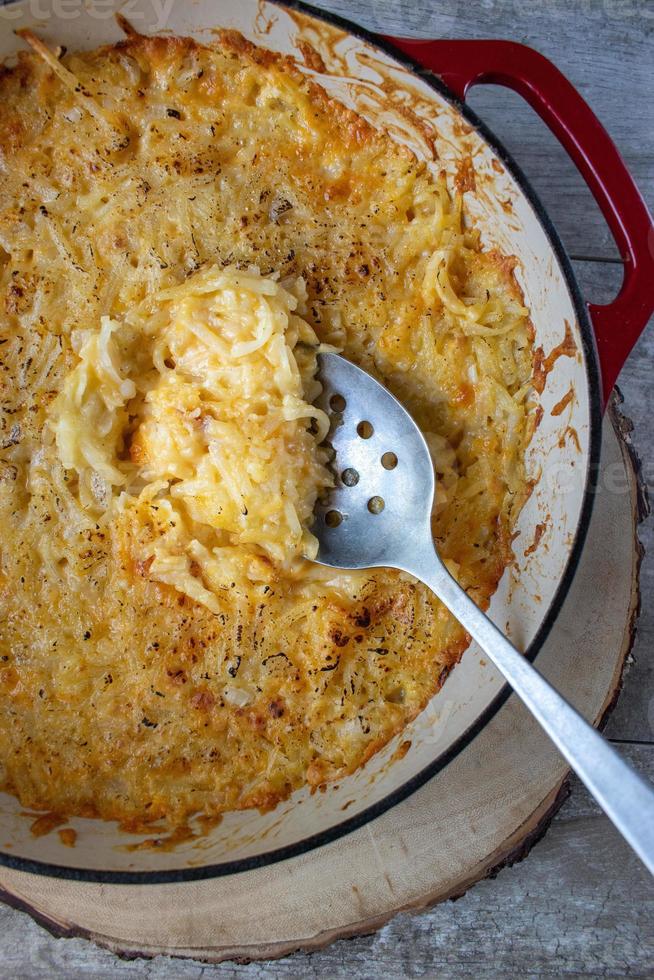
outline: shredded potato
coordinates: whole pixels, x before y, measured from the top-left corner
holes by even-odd
[[[275,805],[296,789],[341,778],[361,766],[425,706],[469,643],[465,632],[426,587],[391,569],[339,574],[301,559],[315,547],[308,528],[314,500],[330,479],[319,444],[326,420],[312,408],[317,344],[332,345],[385,383],[409,409],[427,437],[438,480],[432,528],[440,553],[462,585],[485,608],[508,562],[516,518],[529,491],[523,456],[538,417],[532,390],[534,332],[513,272],[515,260],[486,247],[466,218],[465,197],[302,75],[294,64],[227,33],[211,47],[184,38],[131,36],[119,45],[57,58],[38,42],[0,77],[0,364],[2,368],[0,480],[0,785],[31,807],[118,820],[133,831],[159,819],[178,828],[194,814]]]
[[[235,549],[247,578],[270,580],[270,565],[253,559],[262,555],[285,567],[300,557],[315,558],[318,542],[308,530],[317,495],[332,484],[325,450],[318,447],[328,433],[329,419],[304,398],[316,398],[321,386],[314,380],[318,342],[314,330],[293,311],[307,298],[301,278],[293,283],[297,296],[254,271],[212,268],[191,275],[183,285],[160,291],[125,316],[123,324],[103,316],[100,329],[83,341],[79,363],[67,378],[52,408],[51,422],[62,466],[78,474],[84,506],[104,514],[103,525],[114,517],[115,508],[130,509],[130,491],[148,501],[150,508],[167,508],[170,530],[148,550],[151,578],[173,585],[217,614],[220,610],[219,589],[229,586],[222,573],[226,549]],[[201,577],[214,582],[213,591],[202,586]],[[114,505],[113,489],[126,488]],[[316,422],[313,436],[306,427],[309,421]]]

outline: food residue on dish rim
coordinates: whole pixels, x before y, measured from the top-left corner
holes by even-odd
[[[334,72],[334,64],[338,65],[337,70],[339,74],[348,74],[346,59],[335,49],[339,43],[350,36],[346,31],[331,24],[317,20],[312,16],[287,7],[284,11],[296,27],[297,33],[292,42],[298,47],[298,40],[309,44],[320,57],[322,62],[330,66],[327,70]]]
[[[426,108],[426,98],[416,87],[414,73],[402,65],[390,64],[367,46],[355,52],[356,59],[362,66],[371,68],[382,79],[373,83],[353,75],[346,56],[352,52],[341,53],[337,48],[348,37],[347,33],[331,24],[324,24],[303,13],[287,9],[287,14],[297,29],[293,42],[301,57],[297,60],[310,70],[347,80],[351,83],[348,87],[356,111],[366,117],[366,101],[374,103],[378,115],[388,109],[408,122],[415,137],[426,147],[426,158],[434,164],[440,158],[435,145],[439,139],[453,146],[457,160],[454,180],[459,190],[474,190],[477,197],[498,200],[503,212],[508,215],[514,214],[513,202],[509,194],[499,199],[495,185],[496,175],[505,176],[505,169],[493,153],[489,164],[493,172],[475,171],[473,161],[481,150],[465,138],[475,132],[474,128],[464,121],[457,109],[449,105],[436,113],[445,112],[449,115],[453,135],[459,141],[456,145],[434,126],[434,102]],[[387,122],[383,127],[392,137],[398,128]],[[407,134],[399,132],[400,138],[404,142]],[[401,83],[395,77],[402,74]]]
[[[548,526],[547,522],[541,522],[536,525],[534,536],[532,544],[527,547],[523,553],[525,557],[527,557],[535,552]]]
[[[61,844],[69,848],[73,848],[76,846],[77,838],[77,832],[72,828],[63,828],[58,831],[58,834]]]
[[[48,812],[40,815],[34,819],[30,827],[30,832],[33,837],[38,838],[49,834],[62,825],[67,823],[67,818],[56,813]],[[21,816],[34,817],[34,814],[22,813]]]
[[[412,745],[412,740],[405,740],[401,742],[401,743],[393,754],[390,761],[392,762],[397,761],[402,759],[406,756]]]
[[[284,11],[295,26],[297,32],[292,41],[302,57],[298,60],[309,70],[351,81],[350,93],[357,112],[367,115],[361,101],[365,97],[376,103],[379,111],[389,108],[407,120],[416,134],[426,145],[428,158],[437,162],[436,139],[451,142],[433,126],[434,104],[430,105],[426,114],[419,112],[427,100],[412,83],[415,79],[412,71],[399,64],[389,65],[385,59],[376,55],[368,45],[355,52],[356,59],[364,66],[372,68],[381,77],[381,82],[372,83],[353,74],[346,58],[350,51],[343,53],[337,49],[349,36],[344,30],[328,23],[323,23],[304,13],[291,9]],[[469,163],[477,152],[462,138],[475,132],[474,127],[463,120],[458,110],[448,106],[451,117],[452,133],[459,141],[455,153],[460,158],[462,150],[468,152]],[[254,31],[260,36],[267,36],[276,18],[267,19],[263,5],[260,1]],[[494,174],[505,176],[505,169],[493,153],[490,165],[495,174],[486,173],[478,174],[481,183],[494,184]],[[509,195],[498,202],[507,215],[513,214],[513,203]],[[456,180],[462,180],[461,168],[467,166],[466,160],[459,160]],[[478,187],[478,196],[485,196],[485,188]],[[400,85],[395,77],[398,73],[404,76]],[[386,129],[390,133],[392,127],[387,125]],[[493,193],[493,185],[488,189]]]
[[[408,122],[426,146],[428,159],[435,161],[438,157],[434,142],[440,135],[429,118],[421,116],[417,109],[426,100],[407,80],[412,78],[412,72],[400,65],[390,66],[367,49],[356,52],[356,58],[362,65],[371,67],[381,78],[381,83],[373,83],[353,75],[346,56],[339,51],[338,46],[349,34],[329,24],[323,24],[297,11],[287,10],[288,15],[298,30],[292,42],[301,54],[301,61],[307,69],[327,75],[331,75],[350,82],[349,90],[356,111],[365,116],[365,109],[360,103],[366,96],[374,102],[378,111],[382,112],[389,107]],[[405,75],[404,84],[400,86],[392,76],[393,72]],[[471,133],[473,128],[461,123],[461,132]],[[389,133],[392,127],[387,125],[386,129]],[[403,100],[396,98],[401,93]]]
[[[317,73],[326,73],[326,66],[321,56],[311,43],[300,38],[297,42],[297,46],[303,56],[304,64],[306,68]]]
[[[534,354],[534,386],[539,395],[543,392],[547,379],[555,364],[560,357],[575,357],[578,351],[570,323],[566,318],[565,322],[565,331],[563,340],[546,355],[542,346],[535,349]]]
[[[187,823],[180,826],[170,833],[157,837],[149,837],[141,841],[131,844],[123,845],[118,849],[129,852],[148,850],[154,850],[164,853],[174,851],[178,845],[208,837],[211,831],[221,824],[223,818],[222,814],[211,816],[200,814],[193,818],[199,825],[199,829],[195,830]]]
[[[573,400],[575,396],[574,386],[572,384],[569,389],[556,405],[552,407],[550,414],[553,416],[560,416],[564,410]]]
[[[257,0],[257,13],[254,22],[255,33],[260,37],[264,37],[269,35],[278,18],[274,13],[269,13],[266,8],[270,5],[264,0]]]
[[[566,440],[568,437],[575,447],[576,451],[581,454],[582,450],[578,434],[576,430],[573,426],[569,425],[562,432],[558,442],[559,448],[564,448]]]

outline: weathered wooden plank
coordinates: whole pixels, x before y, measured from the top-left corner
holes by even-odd
[[[595,261],[578,261],[573,261],[574,271],[583,296],[587,301],[600,304],[608,304],[613,300],[619,291],[623,277],[623,267],[621,262]]]
[[[647,3],[616,0],[587,0],[572,5],[564,0],[541,2],[497,2],[482,0],[443,4],[425,0],[377,0],[373,5],[363,0],[324,0],[321,6],[381,33],[426,37],[509,38],[532,45],[554,61],[583,94],[615,140],[650,205],[654,202],[654,103],[650,97],[654,87],[654,63],[650,55],[654,29],[654,7]],[[470,94],[470,104],[512,152],[532,182],[571,252],[579,256],[610,257],[617,254],[602,216],[570,160],[529,107],[516,95],[501,89],[480,87]]]
[[[570,779],[570,795],[555,819],[553,826],[559,823],[594,816],[598,816],[602,813],[599,807],[574,774]],[[617,743],[616,747],[622,756],[628,761],[646,777],[654,782],[654,744]]]

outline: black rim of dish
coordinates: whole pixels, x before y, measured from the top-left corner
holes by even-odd
[[[589,394],[589,445],[584,496],[574,540],[565,569],[548,610],[525,655],[532,663],[542,648],[560,611],[577,569],[591,519],[599,468],[602,415],[600,371],[592,325],[567,252],[552,222],[525,174],[512,156],[476,114],[449,89],[438,77],[384,39],[346,19],[297,0],[270,0],[281,7],[295,10],[337,27],[379,49],[416,75],[458,110],[490,146],[512,177],[530,204],[546,235],[559,264],[577,315],[583,347]],[[0,864],[20,871],[81,881],[120,884],[154,884],[187,882],[245,872],[302,855],[315,848],[331,843],[368,823],[408,797],[449,764],[485,727],[513,693],[506,683],[493,700],[470,727],[442,754],[387,796],[355,815],[327,829],[288,845],[251,857],[198,867],[156,871],[116,871],[72,867],[18,857],[0,850]],[[0,0],[0,4],[9,4],[16,0]]]

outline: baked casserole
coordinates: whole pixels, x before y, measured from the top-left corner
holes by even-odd
[[[404,148],[332,98],[292,62],[226,32],[210,45],[185,38],[130,35],[122,43],[79,54],[48,51],[37,39],[2,76],[0,130],[0,361],[2,369],[2,451],[0,455],[0,785],[32,809],[117,820],[133,831],[156,821],[179,829],[196,813],[212,818],[225,810],[273,807],[303,785],[318,787],[356,771],[427,705],[470,640],[428,588],[396,570],[336,573],[313,564],[312,507],[334,478],[323,444],[329,422],[314,406],[319,345],[341,351],[388,386],[417,419],[432,452],[438,487],[432,527],[440,553],[459,582],[485,608],[509,562],[516,519],[529,491],[524,454],[535,426],[533,330],[514,273],[515,260],[483,245],[463,206],[473,178],[449,186]]]

